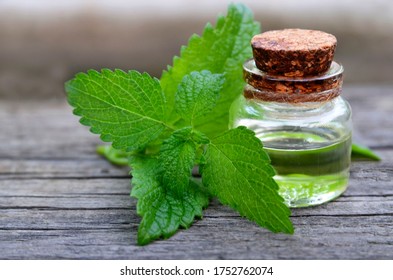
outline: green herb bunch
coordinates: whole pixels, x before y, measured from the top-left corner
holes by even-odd
[[[219,16],[215,27],[207,23],[202,36],[194,35],[190,38],[188,45],[181,48],[180,57],[176,57],[159,80],[146,73],[103,69],[100,73],[94,70],[77,74],[75,78],[67,82],[65,86],[69,102],[74,108],[74,114],[81,116],[80,123],[91,127],[90,131],[100,135],[103,141],[112,142],[112,146],[100,147],[99,152],[106,155],[112,162],[119,164],[129,163],[132,170],[132,196],[138,199],[137,212],[142,218],[138,232],[138,244],[144,245],[156,239],[171,237],[180,227],[188,228],[196,217],[201,219],[203,209],[207,207],[211,198],[216,197],[223,204],[228,205],[250,220],[274,232],[293,233],[293,227],[289,218],[290,211],[278,193],[278,186],[273,179],[275,173],[261,142],[252,131],[242,127],[228,130],[228,117],[230,104],[241,94],[244,84],[242,77],[242,63],[252,56],[250,42],[252,36],[260,32],[259,24],[254,21],[251,11],[243,5],[230,5],[226,16]],[[192,171],[197,164],[202,179],[192,177]]]

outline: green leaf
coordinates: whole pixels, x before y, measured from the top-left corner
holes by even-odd
[[[202,217],[202,209],[208,205],[209,200],[208,193],[201,188],[198,183],[192,180],[189,181],[189,186],[184,193],[182,197],[175,195],[169,190],[165,189],[162,184],[162,179],[160,162],[155,158],[150,158],[132,157],[131,164],[133,169],[132,173],[133,177],[132,182],[133,186],[131,196],[138,198],[137,212],[142,218],[138,231],[138,245],[145,245],[152,241],[161,237],[168,238],[177,231],[179,227],[188,228],[193,222],[196,217]]]
[[[276,173],[270,164],[270,160],[267,154],[263,149],[262,144],[253,132],[243,127],[239,127],[228,131],[212,140],[206,152],[205,160],[205,164],[201,166],[202,179],[204,184],[212,194],[216,195],[223,204],[229,205],[236,210],[242,215],[255,222],[259,225],[267,228],[274,232],[293,233],[293,227],[289,219],[290,211],[281,198],[278,193],[278,185],[272,178]]]
[[[195,120],[199,119],[209,113],[214,108],[219,97],[219,93],[222,88],[224,81],[223,75],[219,74],[213,74],[209,71],[205,70],[200,72],[194,71],[189,74],[184,76],[178,88],[175,98],[175,107],[180,116],[190,124],[193,124]]]
[[[166,126],[164,121],[165,99],[158,80],[145,73],[141,74],[135,71],[130,71],[126,73],[120,70],[111,71],[107,69],[103,69],[100,73],[91,69],[87,74],[82,73],[77,74],[75,78],[66,83],[66,91],[68,94],[68,100],[71,106],[75,107],[74,114],[83,117],[79,120],[83,125],[91,126],[92,133],[101,134],[102,141],[113,142],[113,148],[130,151],[142,148],[155,139],[165,130]]]
[[[367,147],[359,144],[353,143],[352,146],[352,157],[357,158],[367,158],[372,160],[379,161],[382,159],[370,149]]]
[[[169,120],[174,121],[178,118],[173,110],[175,101],[175,94],[184,76],[194,71],[210,70],[213,73],[220,73],[225,74],[225,82],[220,93],[220,97],[214,110],[196,123],[195,128],[204,133],[209,137],[220,134],[228,129],[228,116],[229,108],[234,99],[241,94],[244,84],[242,77],[242,65],[246,59],[252,57],[252,53],[250,43],[252,36],[260,32],[259,23],[255,22],[251,11],[243,5],[229,5],[226,17],[220,16],[217,21],[216,28],[207,23],[202,36],[193,35],[190,39],[187,47],[182,47],[180,57],[175,57],[173,61],[173,67],[169,66],[167,71],[164,71],[161,80],[161,85],[166,96]]]
[[[128,160],[129,154],[129,153],[113,148],[111,145],[101,145],[97,147],[97,153],[103,156],[111,163],[115,165],[123,166],[124,165],[128,165],[129,159]]]
[[[197,145],[192,138],[192,128],[187,127],[174,132],[168,139],[166,139],[163,143],[161,150],[159,159],[161,163],[162,173],[163,171],[162,179],[163,185],[174,193],[179,195],[180,197],[189,185],[191,174],[195,161]]]

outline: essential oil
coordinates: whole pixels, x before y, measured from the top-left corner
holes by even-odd
[[[244,63],[244,76],[247,83],[242,96],[232,104],[230,115],[230,127],[245,126],[254,131],[261,140],[265,150],[269,155],[277,174],[274,178],[280,187],[279,192],[289,207],[303,207],[317,205],[332,200],[344,192],[348,185],[351,148],[351,110],[349,104],[340,96],[342,83],[343,66],[332,60],[336,42],[332,39],[332,35],[316,31],[294,29],[294,30],[275,31],[267,36],[258,35],[253,38],[254,59]],[[300,64],[296,61],[299,57],[303,58]],[[324,52],[317,52],[318,48],[323,48]],[[264,48],[268,49],[268,54],[263,53]],[[315,51],[307,55],[314,47]],[[317,40],[318,36],[325,37]]]

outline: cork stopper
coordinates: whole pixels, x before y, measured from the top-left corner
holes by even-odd
[[[334,53],[337,43],[335,36],[321,31],[298,29],[284,29],[265,32],[253,37],[251,42],[255,63],[258,69],[265,72],[270,75],[279,75],[289,77],[295,77],[314,76],[322,74],[329,70],[334,57]]]

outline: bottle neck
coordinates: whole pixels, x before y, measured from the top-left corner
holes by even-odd
[[[299,103],[277,102],[271,102],[253,99],[245,99],[244,103],[247,108],[248,112],[261,112],[265,121],[269,120],[276,122],[288,121],[302,123],[318,122],[322,118],[329,119],[333,116],[340,115],[344,112],[350,112],[348,104],[341,96],[335,97],[337,98],[322,102],[305,102]]]
[[[343,66],[336,62],[333,62],[328,71],[318,76],[297,77],[277,76],[270,75],[258,69],[255,65],[255,61],[252,59],[245,62],[243,66],[243,70],[244,78],[247,84],[244,90],[244,94],[245,98],[271,102],[292,103],[317,102],[322,102],[330,100],[340,95],[343,79]]]

